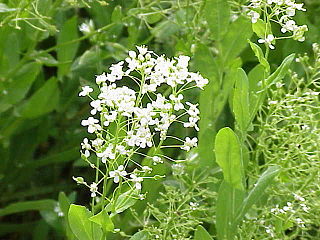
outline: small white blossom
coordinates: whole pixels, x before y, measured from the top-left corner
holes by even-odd
[[[96,194],[98,190],[98,186],[97,183],[93,182],[91,185],[90,183],[90,187],[91,197],[96,197]]]
[[[197,146],[198,139],[195,137],[192,139],[191,139],[188,137],[186,137],[184,144],[181,148],[182,149],[188,151],[190,151],[190,149]]]
[[[114,183],[119,183],[121,177],[125,177],[127,174],[128,173],[124,170],[124,166],[122,165],[120,165],[117,170],[111,171],[109,172],[109,176],[112,178],[114,178]]]
[[[153,165],[160,164],[158,163],[163,163],[163,159],[162,161],[161,157],[157,156],[153,156],[152,158],[153,162]]]
[[[134,174],[131,174],[130,177],[131,177],[131,181],[134,182],[135,186],[136,189],[141,190],[142,186],[141,183],[143,180],[143,178],[142,177],[138,177]]]
[[[89,133],[93,133],[98,130],[101,130],[101,126],[98,124],[96,123],[100,123],[98,122],[100,121],[92,117],[90,117],[86,120],[82,120],[81,123],[82,126],[88,126],[88,131]]]
[[[261,43],[266,43],[269,47],[271,49],[275,49],[275,48],[272,44],[272,43],[275,39],[273,35],[271,34],[270,34],[264,39],[259,39],[258,42]]]
[[[96,78],[96,82],[99,86],[101,83],[105,83],[107,80],[106,74],[104,73],[100,74],[102,75],[97,75]]]
[[[83,88],[82,86],[82,90],[79,94],[79,96],[85,96],[89,95],[89,93],[93,92],[93,89],[92,88],[88,86],[84,86]]]

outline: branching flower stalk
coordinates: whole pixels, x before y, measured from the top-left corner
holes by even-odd
[[[250,16],[255,31],[260,38],[258,42],[266,45],[267,51],[275,49],[274,45],[276,40],[292,38],[301,42],[305,41],[305,33],[308,29],[307,25],[298,26],[293,18],[296,14],[296,11],[307,11],[303,7],[303,3],[297,3],[293,0],[250,0],[249,4],[246,8],[248,17]],[[272,31],[271,24],[275,24],[280,25],[282,33],[287,35],[285,36],[274,36]]]
[[[131,198],[144,198],[141,194],[142,184],[145,179],[150,178],[156,179],[161,176],[148,176],[152,170],[151,166],[142,166],[138,159],[147,158],[155,165],[162,163],[169,158],[161,153],[161,148],[176,147],[188,151],[197,145],[197,137],[181,139],[176,136],[167,135],[169,127],[176,124],[182,124],[186,128],[192,128],[198,131],[199,111],[197,105],[189,102],[184,102],[184,92],[189,89],[198,88],[202,89],[209,82],[198,73],[189,72],[188,67],[189,57],[184,55],[170,60],[164,56],[159,56],[145,47],[137,47],[138,52],[129,51],[129,55],[125,60],[112,65],[109,73],[104,73],[96,77],[96,91],[89,86],[84,86],[78,96],[88,96],[91,100],[91,116],[80,123],[87,128],[88,132],[95,135],[95,139],[90,140],[85,138],[81,145],[82,158],[96,171],[95,181],[90,184],[80,177],[74,177],[75,182],[86,186],[90,189],[92,200],[92,209],[99,202],[104,206],[115,202],[119,196],[124,190],[129,189]],[[172,145],[166,145],[166,139],[173,139],[176,143]],[[124,85],[131,81],[136,86],[132,89]],[[112,183],[116,185],[115,190],[110,194]],[[162,90],[167,94],[161,94]]]

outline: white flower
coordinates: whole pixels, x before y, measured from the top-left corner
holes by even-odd
[[[100,121],[92,117],[90,117],[86,120],[82,120],[81,123],[82,126],[88,126],[88,132],[91,133],[92,133],[98,130],[101,130],[101,126],[98,124],[96,123],[100,123],[98,122]]]
[[[83,142],[81,144],[81,148],[84,149],[85,149],[84,155],[85,157],[89,157],[90,155],[90,151],[88,150],[91,150],[91,145],[89,143],[87,138],[84,138]]]
[[[103,107],[101,106],[102,102],[101,100],[95,100],[90,103],[90,104],[93,108],[90,113],[93,115],[94,115],[98,112],[102,111]]]
[[[107,81],[107,77],[106,77],[105,73],[100,74],[102,75],[97,75],[96,78],[96,83],[99,84],[103,83]]]
[[[96,150],[101,147],[104,141],[104,140],[100,138],[96,138],[96,139],[92,141],[92,145]]]
[[[93,90],[92,88],[88,86],[84,86],[83,88],[82,86],[82,90],[79,94],[79,96],[86,96],[90,93],[94,91]]]
[[[135,51],[129,51],[128,53],[130,57],[130,58],[135,59],[137,55]]]
[[[79,26],[79,30],[84,34],[88,34],[92,31],[94,30],[94,24],[92,20],[91,19],[88,21],[83,23]]]
[[[112,178],[114,178],[114,183],[119,183],[121,177],[125,177],[127,174],[128,173],[124,170],[124,166],[122,165],[120,165],[117,170],[111,171],[109,172],[109,176]]]
[[[115,121],[117,118],[118,112],[116,111],[111,111],[110,114],[105,113],[104,116],[105,117],[104,126],[109,126],[110,123]]]
[[[142,186],[141,185],[142,180],[143,182],[143,178],[142,177],[138,177],[134,174],[131,174],[130,177],[131,177],[131,181],[135,183],[135,188],[139,190],[141,190]]]
[[[252,23],[256,23],[260,17],[260,14],[258,12],[254,11],[250,11],[248,14],[251,18]]]
[[[137,48],[139,52],[141,55],[145,55],[148,51],[148,50],[146,46],[137,46]]]
[[[54,212],[57,213],[57,214],[59,217],[63,217],[64,215],[64,213],[62,211],[59,203],[58,202],[54,208]]]
[[[163,163],[163,159],[162,161],[161,157],[157,156],[153,156],[152,158],[153,162],[153,165],[155,165],[159,163]]]
[[[91,197],[96,197],[96,194],[98,190],[98,186],[97,183],[93,182],[91,185],[90,183],[90,187]]]
[[[198,139],[195,137],[192,139],[191,139],[188,137],[186,137],[185,140],[184,145],[180,148],[187,151],[190,151],[190,149],[197,146]]]
[[[102,159],[100,160],[104,163],[106,163],[107,159],[115,159],[115,155],[116,157],[114,150],[114,146],[113,144],[109,144],[103,152],[97,153],[97,156]]]
[[[177,96],[176,96],[172,94],[169,96],[170,100],[172,100],[174,103],[174,110],[178,111],[179,110],[184,109],[184,107],[182,103],[181,102],[182,98],[183,100],[183,96],[184,95],[180,94]]]
[[[258,42],[260,43],[264,43],[268,44],[269,48],[271,49],[275,49],[275,48],[272,44],[272,43],[275,39],[273,35],[271,34],[270,34],[264,39],[259,39]]]
[[[177,67],[180,68],[187,68],[188,66],[188,65],[190,58],[189,56],[180,56],[176,59],[178,60]]]
[[[281,29],[282,34],[283,33],[286,33],[288,31],[293,31],[297,28],[296,24],[294,20],[290,20],[286,22]]]

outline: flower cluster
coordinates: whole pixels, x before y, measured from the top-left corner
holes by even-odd
[[[281,28],[281,33],[291,33],[291,36],[294,40],[303,41],[305,40],[304,34],[308,29],[307,25],[299,26],[293,19],[297,11],[307,11],[303,7],[303,3],[297,3],[293,0],[251,0],[248,9],[248,15],[251,19],[252,23],[257,24],[261,24],[265,29],[265,33],[263,38],[259,39],[258,43],[264,43],[270,47],[270,49],[274,49],[274,43],[276,39],[288,38],[288,36],[280,37],[275,37],[272,33],[271,26],[271,22],[279,24]]]
[[[109,179],[113,179],[113,182],[120,185],[126,183],[134,189],[141,190],[144,176],[152,170],[147,166],[142,166],[132,158],[134,154],[147,158],[154,164],[164,163],[163,159],[171,159],[160,154],[160,148],[171,147],[177,147],[187,151],[197,146],[197,137],[184,139],[168,135],[169,127],[173,124],[181,124],[186,128],[192,128],[198,131],[199,111],[197,105],[184,100],[183,92],[193,88],[202,88],[209,82],[198,73],[189,72],[188,65],[190,59],[187,55],[171,59],[156,54],[145,47],[137,47],[138,51],[129,51],[128,57],[124,60],[110,66],[110,73],[104,73],[96,77],[97,91],[88,86],[84,86],[78,96],[88,96],[91,100],[91,115],[80,123],[87,128],[87,132],[95,134],[96,138],[91,140],[85,138],[81,144],[82,157],[103,177],[91,184],[82,183],[90,188],[92,198],[101,195],[98,190],[100,183],[105,182]],[[166,138],[170,138],[177,144],[164,146]],[[138,166],[132,173],[127,172],[128,166],[133,164]],[[153,148],[153,155],[146,155],[142,149]],[[98,163],[94,164],[90,160],[91,156],[98,158]],[[133,83],[129,86],[124,86],[129,82]],[[162,93],[164,89],[166,94]]]

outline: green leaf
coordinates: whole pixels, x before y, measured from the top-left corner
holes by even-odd
[[[265,38],[265,36],[269,35],[267,34],[272,34],[271,31],[271,25],[266,23],[261,19],[257,19],[259,20],[255,23],[252,23],[252,27],[254,34],[255,32],[257,36],[261,38]]]
[[[71,203],[69,199],[64,192],[60,192],[58,198],[59,205],[61,210],[64,214],[64,216],[67,216],[69,211],[70,205]]]
[[[215,152],[216,160],[223,172],[224,178],[225,181],[235,188],[240,189],[244,189],[243,184],[243,167],[241,153],[241,149],[239,141],[232,129],[226,127],[221,129],[216,136],[215,143]]]
[[[255,55],[258,59],[261,64],[265,68],[267,73],[271,72],[270,71],[270,66],[267,60],[264,56],[262,50],[258,45],[254,43],[249,40],[249,43]]]
[[[53,210],[55,206],[56,202],[53,200],[39,200],[35,201],[27,201],[23,202],[13,203],[5,207],[0,209],[0,217],[3,216],[16,213],[28,211],[34,211],[49,210]]]
[[[57,51],[57,58],[60,63],[61,63],[58,68],[58,75],[59,79],[64,75],[65,75],[69,72],[72,61],[74,58],[76,54],[79,44],[78,42],[74,42],[70,43],[70,41],[71,41],[78,38],[78,28],[77,17],[73,17],[65,22],[58,36],[57,43],[58,46]]]
[[[101,212],[89,218],[89,220],[99,225],[105,233],[108,232],[110,232],[114,230],[114,225],[110,217],[105,210],[102,210]]]
[[[223,61],[224,64],[229,62],[233,59],[237,57],[247,46],[247,40],[250,39],[253,33],[252,31],[251,24],[250,20],[244,17],[239,17],[236,21],[231,24],[228,31],[223,40],[221,43],[221,50],[222,50],[221,54]]]
[[[269,86],[276,83],[277,82],[281,81],[289,71],[290,66],[295,57],[295,54],[291,54],[285,58],[281,64],[274,73],[271,74],[266,80],[266,85]]]
[[[213,39],[219,41],[222,39],[226,32],[227,32],[230,20],[230,7],[228,1],[222,0],[208,0],[206,1],[205,12],[205,16],[208,23],[208,25],[212,34]]]
[[[83,206],[72,204],[70,207],[68,215],[69,223],[70,227],[72,231],[76,236],[79,240],[96,240],[96,239],[100,240],[102,233],[98,225],[90,221],[89,219],[92,215],[93,214],[89,211]]]
[[[271,166],[261,175],[257,182],[244,200],[242,204],[237,213],[237,223],[241,221],[244,216],[253,205],[256,204],[263,195],[264,192],[267,187],[270,186],[274,178],[278,175],[280,171],[280,167],[276,166]]]
[[[123,193],[116,199],[115,203],[111,204],[111,203],[106,206],[105,210],[108,211],[112,211],[111,217],[124,211],[135,204],[137,201],[137,195],[138,195],[140,191],[136,189],[131,189]]]
[[[205,86],[204,90],[200,92],[199,107],[200,111],[199,132],[199,143],[198,148],[200,157],[200,166],[213,166],[214,162],[213,163],[214,156],[213,151],[214,145],[208,145],[208,142],[211,142],[215,134],[215,130],[214,121],[216,117],[214,113],[216,105],[214,103],[214,98],[219,91],[220,87],[219,82],[216,76],[216,70],[217,68],[216,63],[208,47],[202,44],[198,44],[195,52],[194,59],[196,69],[200,71],[200,72],[204,77],[208,78],[209,82],[207,86]]]
[[[249,100],[249,84],[247,76],[244,70],[240,68],[235,71],[234,72],[235,83],[235,87],[233,97],[233,110],[237,124],[242,132],[248,131],[247,130],[247,129],[250,123]]]
[[[262,82],[268,75],[265,71],[265,67],[260,64],[258,64],[250,71],[248,75],[249,83],[249,87],[250,95],[249,93],[250,113],[250,117],[251,121],[253,120],[255,116],[258,109],[257,109],[261,104],[259,98],[260,93],[261,95],[262,86]]]
[[[24,118],[35,118],[50,112],[54,110],[58,104],[59,98],[60,93],[58,87],[57,80],[56,78],[52,78],[45,82],[45,83],[39,90],[35,92],[22,108],[21,112],[21,116]]]
[[[6,94],[4,95],[0,101],[0,113],[6,110],[14,104],[18,103],[20,101],[25,97],[29,90],[32,84],[35,80],[40,70],[40,65],[36,63],[28,63],[30,64],[26,64],[19,70],[17,72],[13,77],[12,81],[8,81],[8,85],[6,86],[5,87]]]
[[[117,5],[114,9],[112,13],[112,14],[111,18],[112,22],[116,22],[117,23],[121,22],[122,18],[122,7],[119,5]]]
[[[200,225],[199,225],[196,230],[195,232],[194,239],[195,240],[213,240],[212,238],[205,228]]]
[[[143,231],[138,232],[133,235],[130,239],[131,240],[147,240],[149,239],[149,235],[148,232],[143,230]]]
[[[217,202],[216,209],[216,226],[218,238],[220,240],[233,240],[236,233],[236,225],[234,224],[236,219],[236,214],[238,210],[242,203],[244,196],[244,191],[234,188],[232,185],[225,181],[223,181],[219,189]]]
[[[35,61],[46,66],[57,66],[59,64],[57,60],[50,54],[45,52],[41,53],[35,52],[36,56]]]

